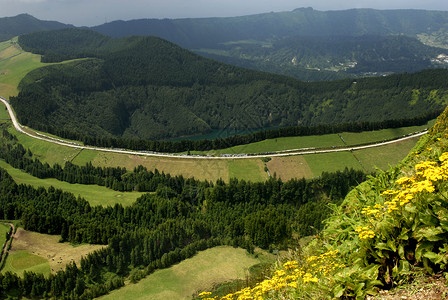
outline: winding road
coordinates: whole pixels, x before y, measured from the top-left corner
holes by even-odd
[[[265,154],[230,154],[226,156],[207,156],[195,155],[175,154],[165,153],[147,152],[118,149],[87,146],[55,138],[28,130],[24,130],[24,128],[18,121],[8,101],[2,97],[0,97],[0,101],[4,103],[7,109],[13,124],[16,130],[33,138],[52,143],[73,148],[125,154],[145,156],[169,158],[188,159],[244,159],[270,157],[279,157],[300,155],[309,154],[329,153],[336,152],[353,151],[387,145],[399,142],[421,136],[427,133],[427,130],[409,135],[396,139],[382,142],[346,147],[340,147],[329,149],[308,148],[306,149],[296,149]]]

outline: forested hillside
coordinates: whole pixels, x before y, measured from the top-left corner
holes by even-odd
[[[23,48],[44,55],[43,60],[50,61],[73,58],[94,57],[67,64],[51,66],[33,71],[21,81],[19,96],[10,100],[22,124],[41,129],[54,127],[71,132],[95,136],[146,139],[174,137],[206,133],[215,130],[239,130],[254,131],[267,128],[303,125],[336,124],[350,122],[374,122],[387,120],[410,119],[440,111],[448,101],[446,71],[436,70],[378,78],[311,83],[306,83],[287,77],[239,68],[203,58],[162,39],[150,37],[137,37],[114,39],[86,30],[67,29],[58,31],[45,32],[21,36],[19,41]]]
[[[18,35],[32,32],[36,31],[49,30],[53,30],[62,28],[71,26],[54,21],[43,21],[35,18],[27,14],[21,14],[14,17],[10,17],[0,18],[0,42],[8,40]]]
[[[364,180],[366,176],[361,171],[347,170],[333,174],[325,173],[319,178],[312,180],[299,179],[285,182],[273,178],[263,183],[232,180],[227,184],[220,180],[216,182],[201,181],[150,171],[140,167],[128,172],[122,168],[97,168],[87,165],[82,167],[69,164],[51,167],[38,161],[31,151],[24,149],[6,129],[0,133],[0,156],[10,163],[36,176],[49,177],[86,184],[112,184],[112,188],[136,189],[154,192],[141,197],[132,205],[126,208],[118,204],[113,207],[93,207],[85,200],[68,193],[52,188],[47,189],[16,184],[4,170],[0,168],[0,219],[19,220],[25,229],[43,233],[60,235],[63,242],[104,244],[109,246],[83,258],[79,266],[71,264],[63,271],[51,275],[47,278],[40,274],[25,272],[23,278],[10,272],[0,273],[0,298],[39,298],[92,299],[122,286],[125,280],[137,281],[150,274],[156,269],[165,268],[194,255],[197,251],[218,245],[228,245],[243,247],[252,253],[255,246],[265,248],[287,248],[297,235],[303,236],[314,233],[321,228],[321,220],[329,214],[328,203],[339,203],[352,186]]]

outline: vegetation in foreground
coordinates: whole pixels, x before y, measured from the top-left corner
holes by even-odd
[[[415,149],[402,164],[376,176],[360,185],[348,194],[341,206],[335,208],[333,216],[326,220],[326,227],[309,246],[291,256],[290,259],[279,264],[277,271],[268,279],[256,285],[225,296],[220,299],[289,299],[308,298],[317,299],[349,297],[362,299],[367,295],[375,295],[381,289],[387,290],[411,281],[424,273],[429,275],[442,274],[446,275],[448,260],[448,218],[448,108],[440,117],[427,136],[423,137]],[[207,292],[201,293],[202,299],[218,299]]]

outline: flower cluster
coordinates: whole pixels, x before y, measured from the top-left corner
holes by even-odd
[[[358,226],[355,230],[361,239],[370,239],[375,237],[375,233],[371,227],[374,222],[373,217],[380,218],[386,215],[386,213],[392,214],[400,212],[400,209],[412,201],[422,193],[433,193],[436,189],[437,183],[445,181],[448,179],[448,151],[439,156],[439,161],[422,161],[415,165],[415,174],[412,176],[399,178],[396,183],[399,187],[395,190],[385,190],[380,194],[385,198],[384,205],[378,204],[372,207],[368,206],[362,209],[362,213],[368,217],[371,224],[368,226]]]
[[[374,238],[375,236],[375,234],[373,230],[372,230],[367,226],[361,227],[363,226],[358,226],[355,231],[358,233],[360,238],[363,239],[367,239]]]
[[[238,300],[261,299],[265,299],[266,297],[290,293],[299,287],[299,285],[303,286],[310,283],[315,283],[319,282],[318,276],[324,276],[338,269],[345,267],[343,264],[339,264],[336,259],[338,255],[338,250],[334,250],[322,254],[318,256],[310,256],[306,258],[303,266],[299,267],[299,263],[297,261],[293,260],[285,262],[282,269],[275,271],[274,276],[259,283],[253,288],[248,287],[232,294],[229,294],[219,299],[222,300]],[[210,298],[211,292],[204,292],[198,295],[204,300],[218,299],[218,297]]]

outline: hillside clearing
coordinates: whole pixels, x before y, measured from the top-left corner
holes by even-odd
[[[5,267],[1,272],[11,271],[22,275],[24,270],[42,273],[48,275],[64,269],[68,263],[73,262],[79,265],[82,256],[85,256],[89,253],[105,247],[101,245],[80,245],[74,246],[68,243],[59,243],[60,236],[42,234],[29,231],[19,228],[14,236],[11,250],[9,252]]]
[[[9,225],[2,223],[0,223],[0,249],[4,244],[6,240],[6,234],[10,231],[11,227]]]
[[[223,246],[213,248],[200,252],[195,256],[167,269],[159,270],[136,284],[130,284],[99,299],[188,299],[195,293],[203,291],[212,288],[215,284],[237,279],[244,279],[247,273],[248,268],[262,261],[249,254],[243,249]]]
[[[125,192],[115,191],[102,186],[94,185],[71,184],[67,182],[60,181],[52,178],[42,179],[33,176],[18,169],[14,168],[1,159],[0,161],[0,167],[5,169],[7,171],[17,184],[27,184],[36,187],[41,187],[48,188],[51,186],[84,198],[93,206],[101,205],[102,206],[112,206],[116,204],[120,204],[124,206],[132,205],[138,197],[144,194],[140,192]]]

